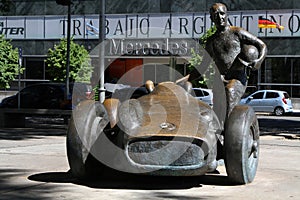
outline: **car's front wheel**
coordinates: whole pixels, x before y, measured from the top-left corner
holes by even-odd
[[[93,145],[109,121],[107,115],[106,111],[103,105],[97,102],[90,100],[82,101],[73,111],[72,116],[69,123],[69,127],[67,133],[67,155],[70,167],[70,171],[74,177],[80,178],[84,178],[89,176],[89,166],[87,166],[87,162],[90,151]]]
[[[245,106],[236,106],[233,110],[226,122],[224,141],[225,153],[225,161],[226,171],[228,176],[231,181],[237,184],[245,184],[249,183],[253,181],[256,174],[258,164],[259,152],[259,128],[257,119],[254,111],[251,107]]]

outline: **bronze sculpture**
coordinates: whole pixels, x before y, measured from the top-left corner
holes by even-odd
[[[265,43],[250,33],[240,27],[230,26],[228,23],[227,7],[221,3],[215,3],[210,9],[210,17],[217,29],[215,33],[207,40],[206,49],[209,54],[213,59],[222,77],[225,86],[227,102],[227,117],[229,116],[234,106],[238,104],[245,91],[247,84],[247,68],[255,69],[259,69],[266,55],[267,51]]]
[[[222,124],[215,112],[211,107],[191,96],[191,84],[188,80],[189,76],[181,78],[174,82],[167,81],[154,85],[152,81],[146,81],[145,86],[146,92],[133,95],[142,88],[125,88],[115,91],[113,95],[102,103],[90,100],[81,102],[73,111],[67,134],[67,152],[70,168],[70,172],[74,177],[81,178],[93,177],[105,174],[111,170],[148,175],[177,176],[196,176],[215,171],[218,164],[217,160],[224,159],[228,180],[236,184],[246,184],[253,181],[256,173],[259,155],[259,131],[258,122],[254,110],[247,106],[236,105],[246,86],[247,82],[245,71],[246,67],[258,68],[266,54],[266,48],[263,42],[240,28],[228,26],[226,8],[223,4],[214,4],[211,10],[212,18],[219,30],[208,41],[207,48],[225,79],[228,107],[226,123]]]

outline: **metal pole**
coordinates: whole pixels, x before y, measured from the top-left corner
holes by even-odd
[[[100,6],[99,25],[99,44],[100,42],[99,59],[100,77],[99,88],[99,100],[102,104],[104,102],[105,98],[104,76],[105,72],[105,47],[104,43],[105,37],[105,0],[101,0],[100,2]]]
[[[21,85],[21,74],[22,58],[22,48],[19,48],[19,59],[18,74],[18,109],[20,109],[21,102],[21,98],[20,100],[21,97],[20,95]]]
[[[71,4],[69,4],[68,7],[67,25],[67,46],[66,63],[66,99],[68,99],[70,95],[69,84],[69,76],[70,60],[70,42],[71,36],[70,32],[71,28]]]

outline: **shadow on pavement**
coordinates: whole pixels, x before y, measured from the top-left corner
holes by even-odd
[[[276,136],[284,137],[287,139],[294,139],[300,140],[300,130],[299,121],[295,120],[291,120],[282,118],[262,118],[258,120],[260,128],[260,135],[265,136],[265,135]]]
[[[23,179],[28,172],[27,170],[17,169],[0,169],[0,191],[1,199],[23,199],[27,200],[42,199],[57,199],[69,194],[76,199],[77,194],[82,197],[82,193],[78,187],[64,187],[60,184],[71,184],[88,187],[94,189],[121,189],[144,190],[158,190],[156,191],[151,191],[151,196],[146,198],[152,198],[181,200],[182,199],[190,200],[195,199],[194,194],[180,194],[165,190],[183,190],[193,188],[201,188],[203,184],[208,185],[231,185],[225,176],[217,175],[207,175],[199,177],[164,177],[156,176],[158,177],[137,175],[126,175],[118,177],[114,176],[110,177],[100,177],[96,180],[78,180],[72,176],[69,172],[50,172],[35,174],[28,177],[29,181],[35,181],[31,184],[25,183],[18,179]],[[210,195],[204,195],[197,198],[198,199],[211,199],[216,198],[216,196]],[[141,199],[145,198],[144,193],[136,193],[135,199]],[[99,199],[99,193],[95,193],[95,199]]]
[[[66,136],[66,130],[64,129],[57,129],[53,128],[49,127],[51,128],[38,128],[40,129],[34,128],[4,128],[0,129],[0,140],[19,140],[32,139],[36,139],[43,138],[47,136]]]
[[[28,170],[7,168],[8,169],[0,169],[0,199],[3,200],[8,200],[12,199],[19,200],[17,199],[28,200],[33,200],[40,199],[47,200],[54,199],[49,196],[48,197],[49,191],[57,192],[61,192],[63,190],[57,185],[49,185],[44,183],[32,185],[24,182],[21,180],[28,174]],[[46,192],[43,191],[48,191]]]
[[[35,174],[28,177],[29,180],[41,182],[64,183],[71,183],[88,187],[100,189],[124,189],[147,190],[154,190],[177,189],[189,189],[195,187],[202,187],[202,185],[210,185],[229,186],[234,184],[229,182],[226,176],[217,174],[210,174],[202,176],[185,177],[155,176],[138,175],[126,174],[119,176],[101,176],[96,179],[86,180],[79,180],[75,178],[68,172],[47,172],[45,173]]]

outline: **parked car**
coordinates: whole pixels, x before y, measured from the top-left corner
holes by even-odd
[[[211,89],[197,88],[193,88],[193,90],[192,95],[196,97],[195,98],[202,101],[211,106],[213,106],[213,93]]]
[[[133,87],[129,85],[119,84],[105,83],[105,85],[104,85],[106,89],[105,93],[106,99],[109,98],[116,98],[120,100],[121,102],[130,98],[134,98],[135,99],[145,95],[149,93],[148,92],[145,86],[137,87]]]
[[[288,93],[284,91],[274,90],[261,90],[257,91],[245,98],[241,99],[241,104],[245,104],[250,106],[257,112],[266,112],[273,113],[278,116],[283,115],[287,113],[292,113],[293,111],[292,103],[290,97]]]
[[[60,108],[64,100],[64,85],[62,84],[55,84],[44,83],[40,84],[36,84],[28,86],[23,89],[18,93],[12,96],[6,98],[1,101],[0,107],[11,108],[17,108],[18,106],[18,96],[20,96],[20,107],[23,108],[37,108],[52,109],[56,109]]]
[[[73,102],[71,96],[67,100],[65,97],[65,83],[42,83],[40,84],[36,84],[28,86],[24,88],[18,93],[12,96],[3,99],[0,105],[1,108],[18,108],[18,96],[20,96],[20,108],[25,108],[48,109],[71,109],[81,101],[87,99],[86,96],[91,94],[87,93],[92,90],[87,86],[85,84],[81,83],[70,84],[70,92],[73,97]]]

